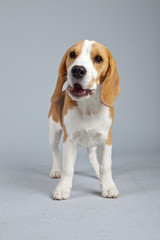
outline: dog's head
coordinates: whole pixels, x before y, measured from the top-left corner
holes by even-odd
[[[112,107],[114,101],[120,92],[119,83],[118,71],[117,70],[116,63],[108,49],[100,43],[93,41],[86,40],[79,42],[67,50],[61,62],[59,69],[59,74],[57,83],[55,91],[52,97],[52,101],[56,101],[61,97],[63,84],[67,81],[68,85],[67,90],[69,94],[73,99],[77,101],[83,99],[88,98],[94,94],[95,94],[98,85],[102,84],[101,93],[101,100],[106,106]]]

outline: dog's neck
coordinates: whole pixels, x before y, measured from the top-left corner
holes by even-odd
[[[77,101],[79,110],[84,114],[87,115],[89,115],[93,113],[97,113],[102,108],[103,104],[102,104],[100,96],[101,92],[101,86],[100,84],[97,88],[96,93],[88,98],[80,100],[81,101]]]

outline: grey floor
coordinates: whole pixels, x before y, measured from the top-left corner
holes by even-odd
[[[51,197],[51,193],[59,180],[49,179],[49,174],[51,162],[50,155],[42,154],[38,154],[24,152],[13,155],[0,156],[2,160],[1,169],[0,192],[0,240],[30,240],[71,239],[101,240],[106,239],[131,240],[133,239],[158,240],[160,235],[160,154],[113,154],[114,163],[113,164],[113,173],[115,181],[120,191],[120,197],[117,199],[105,199],[100,196],[100,186],[99,182],[95,177],[93,170],[87,160],[86,155],[79,153],[75,168],[75,173],[72,192],[69,200],[61,201],[54,201]]]

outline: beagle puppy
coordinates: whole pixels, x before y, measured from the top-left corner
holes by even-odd
[[[120,93],[118,73],[115,60],[113,58],[109,50],[101,44],[95,41],[84,40],[79,42],[67,50],[59,66],[59,74],[55,90],[51,99],[51,105],[49,113],[49,142],[52,150],[53,158],[53,164],[50,176],[52,178],[61,178],[53,193],[53,199],[61,200],[69,197],[72,186],[72,180],[74,172],[74,165],[76,158],[78,146],[83,146],[87,148],[89,161],[90,161],[101,184],[102,192],[102,196],[106,198],[118,198],[119,192],[113,180],[112,176],[111,165],[112,161],[111,157],[112,153],[112,133],[111,133],[114,116],[114,109],[113,105],[115,100]],[[62,173],[60,166],[60,152],[58,147],[62,132],[64,133],[63,140],[63,156]],[[96,148],[98,151],[100,163],[99,165],[96,155]],[[67,84],[66,90],[62,90],[65,81]]]

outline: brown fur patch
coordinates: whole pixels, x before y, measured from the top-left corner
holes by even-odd
[[[113,107],[114,101],[116,99],[120,92],[119,83],[119,78],[117,69],[115,60],[112,57],[110,53],[109,60],[109,68],[107,72],[107,74],[102,84],[101,97],[102,102],[107,106],[112,107]]]
[[[91,54],[90,56],[93,63],[93,65],[95,68],[98,74],[96,81],[96,82],[98,86],[100,82],[102,83],[105,77],[108,67],[108,52],[106,47],[101,44],[97,42],[93,44]],[[93,59],[98,55],[101,56],[103,60],[102,62],[98,63]]]
[[[69,109],[70,110],[77,106],[77,102],[72,99],[67,92],[66,90],[65,96],[65,100],[63,109],[62,114],[62,125],[64,132],[63,142],[65,142],[68,136],[66,128],[64,122],[64,117],[67,113]]]
[[[65,91],[63,91],[62,94],[61,98],[59,98],[56,102],[52,101],[52,97],[51,100],[51,106],[50,108],[48,117],[52,116],[52,118],[55,122],[59,123],[58,122],[62,123],[62,111],[64,103],[65,95]]]
[[[79,55],[80,55],[83,44],[84,41],[81,41],[79,42],[70,48],[69,49],[67,52],[66,65],[66,71],[70,66],[76,59]],[[71,52],[75,52],[76,56],[76,58],[70,58],[70,54]]]
[[[100,81],[97,77],[96,81],[97,87],[100,83]]]
[[[107,146],[108,145],[112,145],[112,131],[111,133],[113,124],[114,116],[114,108],[111,108],[109,109],[110,113],[109,115],[112,120],[112,122],[111,126],[109,130],[108,137],[106,141]]]
[[[61,125],[63,129],[64,133],[63,142],[65,142],[68,136],[64,122],[64,117],[67,113],[69,109],[70,110],[77,106],[77,102],[73,100],[72,99],[68,94],[67,91],[63,91],[63,95],[61,99],[59,99],[59,101],[50,103],[52,104],[50,108],[48,117],[52,116],[52,118],[56,123],[60,122]]]
[[[97,86],[99,83],[99,81],[102,85],[101,96],[101,100],[105,106],[113,107],[113,103],[119,94],[120,90],[119,85],[119,78],[117,69],[116,65],[116,61],[113,58],[110,52],[106,47],[101,44],[96,42],[93,45],[91,53],[91,59],[93,62],[94,67],[96,68],[98,75],[97,79],[96,80]],[[98,63],[94,60],[95,56],[97,56],[97,55],[101,56],[103,60],[102,62]]]

